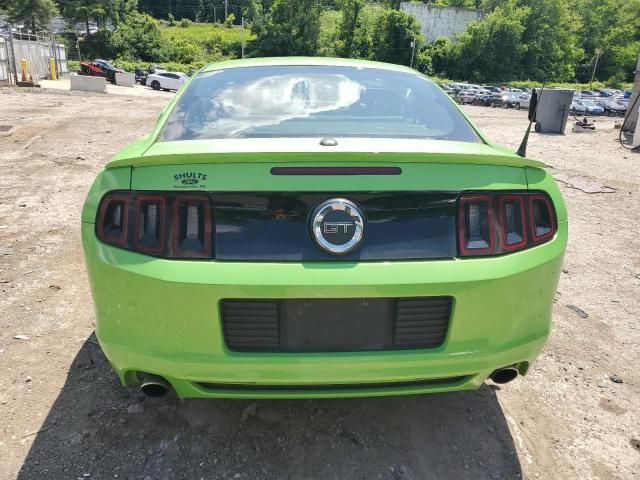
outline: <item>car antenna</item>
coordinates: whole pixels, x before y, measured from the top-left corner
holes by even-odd
[[[538,98],[541,97],[543,91],[545,87],[545,83],[543,83],[539,96],[536,92],[535,88],[533,89],[530,101],[530,106],[528,115],[529,119],[529,123],[526,132],[522,141],[516,153],[521,157],[526,157],[526,152],[528,141],[529,136],[532,124],[535,121],[538,104],[539,103]]]

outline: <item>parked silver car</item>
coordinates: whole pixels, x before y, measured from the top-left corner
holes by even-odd
[[[528,109],[530,104],[531,94],[529,93],[523,93],[521,94],[516,96],[515,100],[514,107],[519,110],[522,108]]]

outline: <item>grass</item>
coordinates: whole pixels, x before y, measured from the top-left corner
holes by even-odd
[[[199,47],[201,54],[201,58],[197,59],[205,62],[218,61],[223,58],[238,58],[241,56],[242,42],[244,41],[246,45],[254,40],[255,37],[248,28],[243,28],[240,26],[227,27],[221,24],[213,23],[191,23],[188,27],[174,26],[166,26],[161,29],[162,34],[165,39],[175,44],[185,43]]]

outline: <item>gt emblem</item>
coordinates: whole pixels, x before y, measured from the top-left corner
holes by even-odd
[[[320,248],[329,253],[339,255],[348,253],[358,247],[364,238],[365,218],[359,207],[352,201],[341,198],[337,198],[323,202],[315,208],[310,218],[312,236]]]
[[[326,222],[323,226],[323,232],[329,234],[335,234],[341,232],[347,235],[349,227],[355,224],[348,222]]]

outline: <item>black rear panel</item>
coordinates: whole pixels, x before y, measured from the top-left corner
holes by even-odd
[[[215,256],[217,260],[240,261],[344,261],[367,260],[396,260],[450,258],[456,256],[456,193],[426,192],[313,193],[213,193],[215,232]],[[357,203],[366,217],[366,230],[360,247],[347,255],[335,256],[325,252],[312,240],[309,218],[315,207],[324,201],[338,197]]]
[[[402,349],[434,348],[440,346],[445,340],[450,320],[452,303],[451,297],[415,297],[411,298],[303,299],[269,300],[222,300],[221,305],[222,326],[226,344],[231,350],[253,352],[325,352],[370,351]]]

